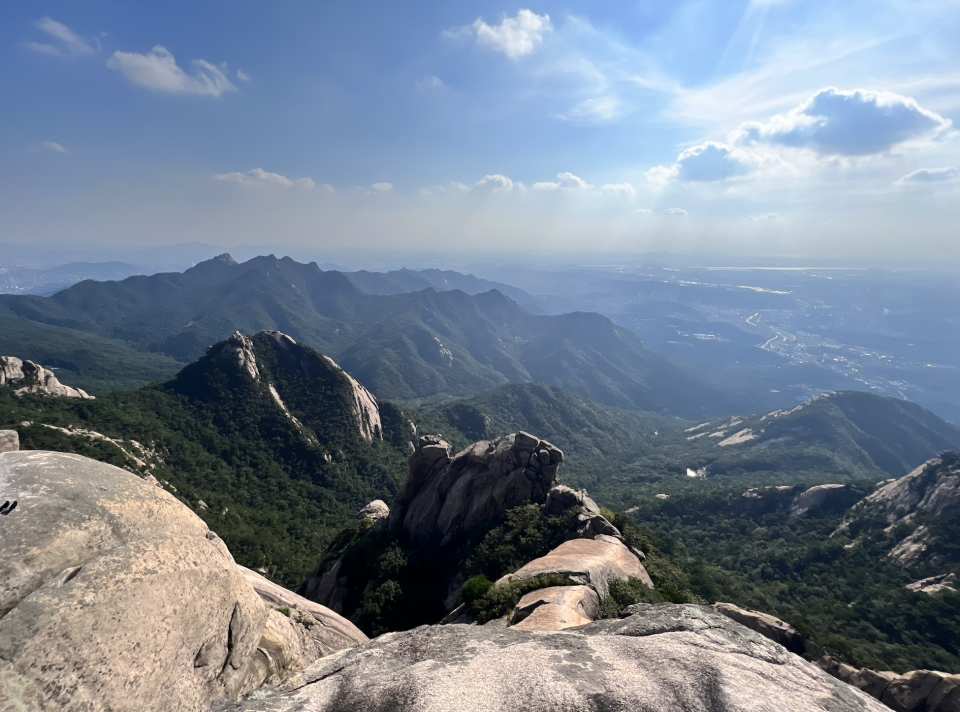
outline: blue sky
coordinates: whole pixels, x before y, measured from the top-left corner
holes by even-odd
[[[960,257],[960,1],[786,2],[396,3],[203,2],[10,2],[0,12],[0,241],[65,240],[144,245],[199,240],[213,243],[312,246],[661,250],[825,256]]]

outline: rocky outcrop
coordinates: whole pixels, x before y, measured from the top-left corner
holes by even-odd
[[[23,361],[14,357],[0,357],[0,386],[24,382],[24,386],[15,390],[16,395],[30,393],[72,398],[91,399],[95,398],[81,389],[77,389],[61,384],[53,372],[29,360]]]
[[[561,574],[574,581],[592,587],[597,593],[601,601],[608,596],[610,581],[638,578],[653,590],[653,583],[638,557],[617,538],[598,534],[594,539],[573,539],[565,542],[544,556],[528,563],[512,574],[508,574],[495,583],[500,585],[548,574]]]
[[[817,646],[805,638],[793,627],[781,620],[769,614],[742,608],[730,603],[718,602],[713,605],[714,610],[779,644],[791,651],[801,655],[805,654],[818,656],[823,653]]]
[[[329,609],[306,599],[274,583],[244,567],[238,567],[243,576],[270,610],[269,616],[252,663],[254,669],[248,677],[258,680],[284,679],[293,673],[299,672],[316,660],[340,650],[366,643],[369,639],[356,626]]]
[[[389,516],[390,511],[388,506],[381,500],[374,500],[363,507],[358,513],[357,518],[361,520],[367,519],[376,524],[386,521]]]
[[[516,608],[517,614],[525,617],[513,627],[519,630],[549,632],[584,625],[596,619],[599,613],[600,599],[594,589],[588,586],[554,586],[531,592],[521,598]]]
[[[18,500],[18,509],[4,520],[0,560],[0,709],[37,710],[169,710],[172,699],[180,710],[198,710],[216,699],[233,696],[252,688],[246,668],[259,642],[268,612],[241,575],[225,546],[194,514],[171,495],[123,470],[75,455],[38,451],[0,454],[0,489]]]
[[[901,675],[888,671],[878,672],[864,668],[858,669],[824,656],[817,664],[834,677],[871,695],[896,712],[960,712],[960,675],[952,675],[938,671],[920,670],[911,671]]]
[[[812,509],[824,506],[832,499],[836,499],[847,487],[841,484],[825,484],[815,486],[808,489],[796,497],[791,504],[789,512],[789,517],[799,517],[804,515]]]
[[[17,431],[11,430],[0,430],[0,453],[11,452],[17,452],[19,449],[19,435]]]
[[[367,440],[382,439],[382,425],[379,408],[376,398],[361,384],[344,370],[329,357],[325,357],[330,364],[341,372],[351,385],[353,392],[352,401],[355,415],[361,435]]]
[[[956,592],[957,575],[954,573],[940,575],[926,578],[916,582],[907,585],[906,588],[913,591],[924,593],[931,595],[945,591]]]
[[[834,678],[776,644],[706,607],[670,604],[640,605],[628,608],[630,615],[620,620],[606,620],[548,635],[524,630],[486,626],[424,626],[408,632],[386,634],[364,646],[327,657],[281,685],[278,691],[236,704],[220,703],[215,710],[339,712],[345,710],[443,712],[530,712],[624,710],[655,712],[694,710],[705,712],[782,712],[786,710],[845,712],[890,712],[876,700]]]
[[[768,614],[740,608],[730,603],[717,603],[712,607],[718,612],[732,619],[795,653],[805,655],[809,658],[820,657],[815,664],[830,675],[854,687],[879,700],[888,707],[899,712],[960,712],[960,676],[935,671],[919,670],[899,675],[890,671],[876,671],[865,668],[858,669],[850,665],[842,663],[823,653],[822,649],[786,623]]]
[[[934,520],[940,525],[947,524],[955,528],[960,521],[960,455],[945,451],[938,457],[930,460],[902,478],[884,483],[880,488],[851,508],[834,535],[844,535],[851,531],[852,525],[862,519],[879,517],[885,519],[888,525],[886,532],[896,529],[901,539],[887,552],[890,558],[905,567],[910,567],[923,563],[936,567],[957,562],[945,537],[946,548],[941,546],[937,536],[929,525]]]
[[[551,488],[558,484],[557,472],[564,455],[558,448],[529,434],[521,432],[491,441],[479,441],[451,459],[449,444],[435,436],[421,436],[409,461],[409,477],[395,499],[389,518],[391,530],[404,532],[414,543],[454,544],[482,526],[503,521],[509,509],[529,503],[544,504]]]
[[[219,358],[238,374],[245,374],[254,380],[259,380],[260,376],[252,340],[237,331],[227,340],[219,353]]]
[[[544,510],[546,515],[559,515],[575,507],[578,508],[576,537],[591,538],[597,535],[605,535],[620,538],[621,534],[601,513],[599,507],[587,494],[585,490],[575,490],[564,485],[557,485],[548,492]]]
[[[204,711],[213,700],[232,697],[256,688],[270,676],[285,677],[323,655],[365,640],[349,623],[236,565],[223,542],[189,509],[164,490],[121,469],[72,454],[32,451],[0,453],[0,491],[18,504],[3,517],[0,553],[0,709],[21,711]],[[286,616],[265,606],[261,599],[284,603],[295,615]]]

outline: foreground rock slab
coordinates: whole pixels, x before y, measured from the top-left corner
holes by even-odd
[[[844,712],[890,712],[879,701],[840,681],[769,640],[706,607],[668,604],[639,605],[628,608],[632,615],[620,620],[607,620],[548,635],[487,626],[426,626],[404,633],[389,633],[363,646],[324,658],[274,691],[237,703],[219,702],[213,708],[218,711],[289,712],[405,711],[430,712],[599,712],[612,709],[636,712],[783,712],[789,710]]]

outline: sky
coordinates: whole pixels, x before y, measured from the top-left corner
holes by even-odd
[[[960,259],[960,1],[680,0],[673,2],[448,2],[254,3],[243,0],[148,3],[9,1],[0,10],[0,242],[66,241],[141,246],[197,241],[221,245],[299,245],[314,248],[556,250],[781,255],[938,260]]]

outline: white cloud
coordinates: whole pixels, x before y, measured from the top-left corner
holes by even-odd
[[[60,154],[65,154],[70,152],[70,151],[57,142],[48,141],[44,141],[40,144],[45,148]]]
[[[923,169],[918,169],[900,178],[895,184],[901,185],[951,181],[960,179],[960,170],[956,167],[941,167],[943,168]]]
[[[615,184],[608,184],[601,186],[601,190],[616,196],[624,196],[629,197],[632,201],[636,196],[636,190],[628,181],[623,183]]]
[[[666,216],[676,216],[681,217],[689,215],[685,209],[675,207],[666,209],[663,214]]]
[[[64,24],[45,16],[36,22],[35,26],[55,39],[60,45],[46,43],[28,42],[27,46],[33,50],[58,56],[73,56],[90,55],[94,53],[94,49],[82,38]]]
[[[553,30],[549,15],[538,15],[528,9],[520,9],[515,18],[504,17],[499,25],[489,25],[479,17],[472,25],[478,44],[486,45],[514,60],[532,53],[543,41],[543,35]]]
[[[557,175],[558,181],[554,182],[542,182],[534,183],[532,187],[537,190],[572,191],[586,190],[594,187],[568,171]]]
[[[226,63],[218,67],[204,60],[193,60],[194,74],[190,76],[178,66],[173,55],[162,46],[157,45],[147,54],[115,52],[106,63],[109,68],[119,70],[133,83],[155,91],[182,94],[205,95],[219,97],[225,92],[236,91],[237,87],[226,77]]]
[[[458,181],[451,182],[451,186],[453,189],[465,192],[470,190],[469,186],[466,185]]]
[[[267,172],[260,168],[256,168],[246,173],[235,172],[215,175],[214,180],[233,183],[243,186],[252,187],[275,186],[287,188],[296,186],[301,188],[312,189],[317,185],[311,178],[302,178],[294,180],[280,174]],[[332,186],[324,185],[324,189],[332,190]]]
[[[236,72],[236,76],[239,81],[246,82],[250,81],[251,77],[241,70],[238,69]]]
[[[643,208],[639,208],[632,211],[632,214],[648,216],[653,214],[653,211],[648,209]]]
[[[601,96],[587,99],[578,104],[565,113],[560,115],[561,118],[573,121],[596,121],[603,122],[616,120],[623,114],[622,101],[616,96]]]
[[[754,216],[749,216],[746,221],[753,222],[772,222],[781,220],[782,218],[776,213],[770,213]]]
[[[935,137],[950,127],[951,122],[938,114],[923,108],[912,98],[893,93],[858,90],[849,91],[829,88],[819,91],[806,102],[784,114],[775,115],[768,122],[745,122],[731,135],[732,141],[743,144],[765,143],[812,150],[824,156],[863,156],[883,153],[902,143]]]
[[[475,184],[473,188],[487,190],[493,192],[504,192],[511,191],[514,187],[514,183],[510,178],[500,174],[487,175]]]
[[[381,193],[386,193],[392,191],[394,187],[392,183],[386,182],[377,182],[379,183],[374,183],[371,187],[373,190]]]

